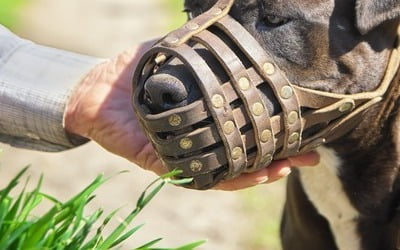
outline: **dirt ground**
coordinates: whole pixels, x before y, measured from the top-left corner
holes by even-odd
[[[164,34],[167,28],[169,15],[157,0],[32,0],[30,5],[22,13],[22,25],[18,31],[22,36],[43,44],[97,56],[110,57],[138,42]],[[145,227],[122,248],[131,248],[158,237],[164,238],[160,246],[171,247],[197,240],[208,239],[207,244],[198,249],[246,250],[250,249],[248,242],[254,229],[255,221],[250,216],[254,211],[246,205],[246,192],[236,192],[232,193],[215,191],[199,192],[170,186],[165,188],[137,219],[135,224],[146,223]],[[122,170],[131,170],[128,174],[119,175],[113,178],[97,192],[98,196],[93,202],[92,207],[101,207],[109,211],[122,206],[121,217],[130,211],[142,190],[155,176],[151,173],[146,172],[126,161],[105,151],[93,142],[86,145],[63,153],[43,153],[17,149],[4,145],[0,145],[3,151],[0,161],[0,187],[25,165],[31,164],[30,175],[37,178],[42,172],[45,177],[43,190],[61,199],[66,199],[79,191],[100,173],[111,175]],[[269,187],[258,187],[256,192],[272,193],[279,205],[283,191],[281,185]],[[275,209],[272,215],[277,217]],[[274,224],[277,218],[273,218]]]

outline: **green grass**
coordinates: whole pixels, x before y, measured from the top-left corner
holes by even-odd
[[[27,3],[27,0],[0,0],[0,24],[10,28],[13,28],[18,25],[18,12],[20,8],[23,4]]]
[[[24,249],[36,250],[57,249],[86,250],[92,249],[101,250],[120,248],[123,243],[143,226],[129,227],[134,219],[162,188],[166,184],[180,185],[191,181],[190,179],[174,180],[173,176],[179,173],[176,171],[162,176],[150,184],[140,196],[135,207],[123,221],[108,234],[102,233],[108,224],[118,213],[118,209],[103,217],[103,210],[99,209],[89,215],[85,215],[85,207],[96,197],[92,194],[108,179],[100,175],[91,183],[79,193],[66,202],[62,202],[41,192],[42,176],[33,191],[26,191],[27,180],[22,190],[16,197],[12,197],[11,193],[18,185],[27,168],[24,168],[4,189],[0,191],[0,249],[26,250]],[[39,216],[35,214],[35,209],[44,201],[48,201],[52,204],[47,212]],[[153,246],[162,239],[158,238],[134,249],[142,250],[161,249]],[[187,250],[194,249],[205,242],[201,241],[176,248],[174,250]],[[170,248],[161,248],[165,250]]]

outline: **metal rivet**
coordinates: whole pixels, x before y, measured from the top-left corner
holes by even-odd
[[[186,28],[190,30],[196,30],[200,27],[199,26],[198,24],[193,22],[190,22],[186,24]]]
[[[343,112],[347,112],[352,110],[353,108],[354,110],[354,106],[355,106],[353,102],[346,102],[344,103],[339,107],[339,111],[343,113]]]
[[[169,123],[171,126],[176,127],[180,125],[181,125],[182,122],[182,118],[178,115],[175,114],[171,115],[168,119]]]
[[[268,62],[264,64],[263,67],[264,71],[267,75],[271,75],[275,73],[275,67],[272,63]]]
[[[264,105],[261,103],[257,102],[253,104],[252,107],[252,111],[254,115],[259,116],[263,114],[261,113],[263,113],[265,109],[264,110]]]
[[[268,142],[272,138],[272,134],[271,130],[267,129],[263,131],[262,130],[261,137],[261,141],[264,143]]]
[[[198,172],[202,170],[203,166],[202,162],[198,160],[193,160],[190,164],[190,169],[194,172]]]
[[[235,147],[232,152],[232,158],[235,160],[237,160],[241,158],[243,154],[243,151],[241,147]]]
[[[222,9],[220,8],[214,8],[211,10],[211,14],[217,16],[221,14],[222,14]]]
[[[156,64],[161,64],[165,62],[167,58],[165,54],[161,54],[157,56],[154,60]]]
[[[271,154],[267,154],[263,156],[261,162],[261,164],[265,164],[271,162],[273,158]]]
[[[233,133],[235,129],[235,125],[233,121],[227,121],[224,125],[224,129],[223,129],[225,134],[229,135]]]
[[[250,87],[250,83],[248,78],[246,77],[241,77],[239,80],[239,86],[241,90],[245,90],[244,91],[249,89]]]
[[[288,86],[284,86],[284,88],[283,86],[280,92],[280,96],[284,99],[288,99],[292,97],[294,93],[292,87]]]
[[[299,116],[297,111],[293,111],[289,113],[288,118],[288,123],[292,125],[293,124],[295,124],[298,120]]]
[[[212,103],[215,108],[221,108],[223,107],[225,102],[223,97],[221,95],[217,94],[216,93],[213,97],[212,95]]]
[[[300,137],[300,134],[296,132],[295,132],[291,134],[288,139],[289,144],[292,144],[298,141],[299,141]]]
[[[180,140],[180,147],[185,150],[192,148],[193,144],[193,141],[189,138],[184,138]]]
[[[165,42],[171,44],[177,44],[179,41],[179,39],[173,36],[167,36],[169,37],[165,38]]]

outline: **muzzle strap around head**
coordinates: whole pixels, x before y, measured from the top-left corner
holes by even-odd
[[[183,170],[185,175],[198,176],[213,170],[213,165],[217,168],[224,164],[228,165],[228,173],[224,174],[224,178],[231,178],[243,172],[255,171],[271,163],[277,146],[281,147],[279,154],[283,157],[299,151],[301,136],[301,130],[300,109],[297,98],[292,87],[262,48],[246,30],[226,13],[234,2],[221,0],[212,8],[202,15],[191,20],[184,26],[168,35],[148,52],[148,56],[157,55],[153,60],[157,62],[160,56],[164,62],[169,56],[179,58],[192,74],[196,80],[203,95],[203,102],[196,101],[186,107],[175,109],[173,113],[167,115],[168,111],[161,115],[152,117],[142,113],[144,126],[154,131],[177,131],[202,121],[211,116],[215,126],[206,126],[204,130],[199,130],[192,133],[186,133],[171,139],[165,140],[154,134],[151,138],[159,154],[179,157],[186,154],[191,154],[218,142],[217,137],[223,144],[225,159],[221,159],[221,148],[216,148],[213,153],[195,157],[190,155],[186,158],[174,160],[167,157],[161,157],[167,165],[174,165]],[[284,115],[282,119],[277,119],[273,122],[261,95],[261,91],[257,87],[265,81],[266,80],[275,94],[281,94],[281,104]],[[198,53],[186,43],[190,40],[199,43],[210,51],[221,64],[229,77],[230,81],[222,85],[210,67]],[[221,38],[207,29],[210,25],[215,25],[238,46],[249,62],[253,63],[253,68],[245,68],[241,58]],[[286,136],[282,143],[278,145],[275,136],[282,131],[282,127],[277,129],[279,122],[283,122]],[[247,126],[249,121],[253,131],[242,134],[241,129]],[[240,108],[232,109],[231,103],[239,101],[243,104]],[[151,76],[151,69],[155,65],[146,64],[144,68],[151,68],[144,73]],[[247,150],[252,149],[256,145],[256,149],[249,157]],[[290,112],[297,114],[290,119]],[[196,109],[196,117],[190,114]],[[200,182],[196,186],[203,186]],[[168,122],[169,126],[164,126]],[[208,183],[210,180],[204,179]]]
[[[271,57],[248,31],[228,14],[235,0],[219,0],[212,8],[203,14],[190,20],[181,28],[170,33],[145,54],[139,63],[133,79],[137,86],[133,98],[135,111],[162,161],[171,171],[176,168],[182,170],[181,177],[193,177],[194,181],[188,187],[200,189],[210,188],[221,180],[233,178],[243,172],[251,172],[266,166],[274,159],[281,159],[307,152],[324,143],[332,141],[342,136],[356,126],[365,111],[380,101],[387,90],[400,63],[398,51],[394,49],[385,78],[378,89],[372,92],[349,95],[323,92],[292,85]],[[193,76],[202,96],[187,105],[158,113],[153,113],[145,103],[145,82],[164,65],[176,60],[180,61],[187,71]],[[279,104],[281,111],[276,114],[270,114],[264,101],[266,88],[274,97],[269,96],[270,101]],[[213,68],[216,62],[219,69]]]

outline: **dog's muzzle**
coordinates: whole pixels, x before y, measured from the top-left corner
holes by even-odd
[[[358,124],[364,111],[381,100],[389,86],[399,64],[397,50],[394,50],[385,78],[378,89],[372,92],[350,95],[342,95],[312,90],[292,85],[259,43],[236,21],[228,14],[234,0],[219,0],[212,8],[203,14],[189,21],[181,28],[172,32],[156,44],[143,56],[135,73],[134,80],[134,108],[140,121],[162,162],[170,170],[177,169],[182,170],[181,177],[193,177],[193,182],[187,187],[199,189],[208,189],[220,181],[233,178],[244,172],[251,172],[267,166],[275,159],[281,159],[307,152],[323,144],[334,140],[344,135]],[[145,103],[145,82],[165,64],[176,58],[180,60],[196,81],[203,96],[185,106],[158,113],[152,112]],[[208,63],[193,47],[200,45],[210,52],[222,67],[229,80],[224,82],[213,70]],[[260,89],[263,85],[271,89],[281,108],[281,112],[276,115],[269,114]]]

